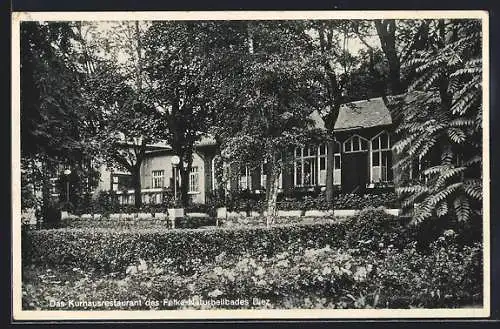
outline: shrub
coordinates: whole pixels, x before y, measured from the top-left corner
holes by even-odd
[[[60,226],[61,222],[61,209],[58,205],[54,203],[51,203],[47,205],[42,207],[42,215],[44,226],[47,228],[55,228]]]
[[[97,269],[105,272],[116,271],[122,271],[131,263],[141,258],[149,261],[158,262],[171,258],[175,264],[182,266],[186,271],[193,270],[188,263],[193,259],[200,259],[204,263],[212,260],[222,252],[229,254],[240,255],[244,253],[249,253],[257,255],[270,255],[292,246],[297,248],[339,244],[344,233],[343,224],[321,223],[311,224],[285,225],[268,228],[262,227],[202,230],[173,230],[157,229],[129,230],[107,229],[70,229],[44,230],[27,232],[26,245],[31,247],[23,248],[23,260],[28,263],[56,265],[65,264],[88,269]]]
[[[387,247],[381,252],[371,252],[362,256],[349,249],[334,247],[328,245],[309,247],[307,241],[302,241],[301,248],[292,243],[273,254],[247,252],[238,254],[222,251],[209,262],[194,256],[178,267],[171,257],[158,262],[136,261],[129,268],[127,275],[105,274],[58,266],[55,272],[42,272],[38,266],[23,273],[23,306],[48,308],[47,296],[60,300],[81,299],[83,294],[97,300],[156,300],[160,301],[176,299],[181,300],[242,299],[248,302],[242,306],[191,306],[159,305],[154,309],[202,308],[331,308],[446,308],[481,304],[481,245],[475,245],[459,249],[454,242],[452,233],[447,233],[434,244],[433,251],[430,255],[418,253],[413,243],[400,250]],[[254,298],[268,301],[262,305],[251,304]],[[62,283],[60,286],[49,283],[47,276]],[[143,302],[143,308],[149,309]]]
[[[404,247],[409,241],[409,231],[402,219],[399,217],[387,214],[383,208],[367,208],[360,211],[358,215],[348,219],[346,223],[347,228],[346,235],[346,243],[349,247],[357,249],[361,251],[372,250],[379,250],[384,249],[388,246],[395,248]]]
[[[377,270],[372,280],[383,287],[380,302],[382,307],[400,308],[417,307],[434,308],[438,307],[442,308],[455,307],[462,305],[476,305],[482,303],[482,245],[478,243],[461,248],[454,242],[449,241],[449,237],[442,237],[432,244],[432,251],[428,253],[418,253],[415,241],[402,250],[387,248],[384,252],[384,257],[377,259]]]
[[[182,218],[176,218],[175,223],[175,228],[192,228],[190,229],[198,228],[206,226],[212,226],[216,225],[216,221],[214,217],[190,217],[186,216]]]

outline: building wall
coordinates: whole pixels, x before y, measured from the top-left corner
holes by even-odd
[[[100,165],[99,170],[100,176],[98,185],[95,190],[95,192],[104,191],[109,191],[111,186],[111,170],[108,169],[106,165]]]
[[[359,192],[363,192],[370,183],[372,176],[370,165],[374,159],[370,151],[372,139],[385,130],[391,136],[391,128],[387,126],[347,131],[335,133],[335,137],[340,144],[341,166],[341,186],[345,192],[351,192],[356,186],[360,186]],[[153,171],[163,170],[163,187],[173,187],[173,171],[171,161],[173,154],[167,150],[148,155],[141,167],[141,183],[143,192],[161,192],[162,187],[153,188]],[[213,190],[212,176],[212,161],[215,151],[211,148],[203,148],[194,153],[192,166],[198,168],[198,192],[190,192],[193,202],[200,203],[206,203],[207,195]],[[289,150],[285,152],[287,159],[287,163],[283,169],[280,185],[282,191],[293,189],[297,187],[295,181],[294,150]],[[364,138],[368,146],[366,151],[351,153],[344,152],[344,142],[354,135]],[[262,181],[260,169],[248,172],[248,180],[251,190],[260,190]],[[100,182],[97,190],[109,190],[111,186],[111,171],[102,165]],[[240,183],[238,178],[232,178],[230,184],[230,190],[238,190]],[[315,185],[325,187],[324,183],[320,184],[319,165],[316,172]],[[392,168],[388,168],[390,172],[390,181],[393,181]],[[397,159],[392,151],[392,164]],[[303,186],[307,188],[313,188],[314,186]],[[390,145],[395,142],[391,138]],[[238,167],[230,169],[238,171]],[[319,164],[319,157],[315,162]],[[360,172],[364,173],[360,179]]]
[[[158,171],[163,170],[163,187],[173,187],[173,166],[171,163],[172,154],[164,153],[160,153],[160,154],[146,158],[141,167],[141,183],[143,192],[161,190],[161,188],[153,188],[153,171]],[[193,202],[200,203],[205,203],[205,161],[199,154],[195,153],[193,156],[193,162],[192,167],[198,167],[198,192],[189,192],[192,198]]]

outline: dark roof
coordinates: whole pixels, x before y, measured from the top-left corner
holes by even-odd
[[[381,97],[365,100],[347,103],[340,106],[339,113],[334,129],[335,130],[341,130],[361,128],[367,128],[392,124],[391,114]]]

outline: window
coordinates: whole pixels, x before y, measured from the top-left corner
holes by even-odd
[[[262,163],[260,168],[261,176],[261,186],[264,190],[267,186],[267,163],[265,162],[263,163]]]
[[[152,173],[152,188],[163,188],[164,186],[164,170],[153,170]]]
[[[322,144],[318,147],[319,167],[319,185],[326,185],[326,181],[327,161],[327,146],[326,144]]]
[[[115,175],[112,175],[112,190],[114,191],[118,191],[119,189],[119,177]]]
[[[340,185],[341,183],[341,157],[340,153],[336,153],[335,155],[334,153],[334,164],[333,177],[334,175],[333,181],[335,185]]]
[[[357,152],[364,151],[368,150],[368,142],[369,141],[364,138],[357,135],[353,135],[348,139],[344,142],[344,152],[348,153],[353,152]]]
[[[295,153],[294,169],[295,185],[298,186],[311,186],[316,185],[317,181],[317,168],[318,160],[317,156],[318,152],[318,147],[314,146],[310,146],[306,148],[296,148]]]
[[[240,190],[250,189],[251,187],[251,172],[248,166],[242,166],[240,167],[239,180],[238,182],[239,186],[238,186]]]
[[[57,186],[58,178],[50,178],[50,193],[54,195],[57,194],[59,194],[58,188]]]
[[[189,192],[194,193],[200,192],[199,191],[199,172],[198,167],[192,167],[190,172],[189,181]]]
[[[385,131],[371,140],[371,146],[372,150],[371,159],[371,183],[380,182],[386,182],[391,180],[392,155],[390,148],[390,139],[389,135]]]
[[[318,168],[319,174],[319,185],[326,185],[327,161],[327,147],[325,143],[318,148],[318,154],[319,164]],[[341,174],[341,162],[340,164],[341,157],[340,150],[341,144],[338,142],[334,142],[334,159],[333,178],[336,185],[340,184]]]
[[[260,181],[261,189],[266,189],[267,187],[267,161],[263,161],[265,162],[261,164],[260,169]],[[281,170],[278,177],[278,189],[281,189],[282,187],[282,170]]]
[[[115,174],[111,174],[111,189],[114,191],[119,191],[129,189],[133,189],[131,175],[127,174],[119,174],[113,173]]]

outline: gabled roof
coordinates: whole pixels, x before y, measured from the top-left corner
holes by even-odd
[[[360,128],[367,128],[392,124],[391,114],[384,102],[382,98],[375,98],[342,104],[339,110],[339,114],[333,130],[344,130]]]

